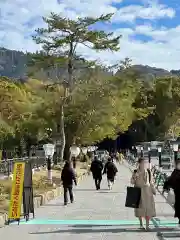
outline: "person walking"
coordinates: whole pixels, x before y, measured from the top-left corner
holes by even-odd
[[[139,208],[135,208],[135,216],[140,219],[139,220],[140,224],[140,228],[144,229],[149,230],[149,222],[151,218],[156,216],[156,214],[154,196],[152,196],[156,194],[156,191],[153,184],[153,178],[151,172],[149,168],[148,161],[145,161],[144,158],[139,158],[138,163],[138,167],[134,172],[131,179],[131,185],[132,183],[135,187],[139,187],[141,190],[141,196]],[[146,227],[144,228],[143,222],[143,218],[145,218],[146,222]]]
[[[121,165],[124,161],[124,156],[122,152],[121,152],[119,156],[119,161]]]
[[[178,223],[180,227],[180,160],[178,157],[175,168],[171,175],[165,182],[163,187],[164,191],[170,191],[168,190],[173,189],[175,198],[175,203],[174,205],[175,213],[174,217],[177,218],[178,218]]]
[[[103,165],[102,161],[99,160],[97,156],[95,156],[93,162],[92,160],[90,171],[92,172],[93,178],[95,182],[96,191],[97,190],[101,189],[100,188],[101,183],[102,179],[102,175]]]
[[[115,155],[116,162],[119,162],[119,159],[120,155],[118,151],[117,151]]]
[[[110,190],[112,189],[112,185],[114,184],[115,177],[118,171],[116,166],[113,162],[113,159],[110,157],[109,156],[107,163],[105,164],[103,174],[107,174],[107,179],[109,191]]]
[[[70,161],[66,161],[66,162],[62,171],[61,177],[62,185],[63,183],[64,193],[64,205],[67,205],[68,201],[68,193],[69,191],[70,200],[72,204],[74,202],[73,189],[73,182],[74,182],[76,186],[77,184],[76,175],[71,165],[71,162]]]

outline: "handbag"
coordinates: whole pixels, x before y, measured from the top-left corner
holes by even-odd
[[[137,187],[132,187],[128,186],[127,188],[127,192],[125,204],[125,207],[134,208],[139,208],[139,206],[141,198],[141,188]]]

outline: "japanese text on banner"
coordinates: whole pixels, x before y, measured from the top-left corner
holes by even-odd
[[[21,209],[22,197],[23,189],[24,179],[25,163],[23,162],[18,162],[20,163],[15,163],[14,167],[13,180],[11,196],[11,200],[10,205],[9,214],[8,218],[11,219],[19,219],[21,214]]]

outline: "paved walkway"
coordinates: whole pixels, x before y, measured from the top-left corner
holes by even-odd
[[[117,168],[120,168],[116,182],[112,191],[107,191],[107,185],[105,177],[102,186],[102,190],[98,191],[94,191],[94,186],[91,175],[84,179],[75,190],[75,203],[67,206],[63,206],[63,201],[62,197],[52,201],[47,205],[36,210],[36,216],[35,220],[31,220],[26,224],[20,223],[20,225],[14,224],[1,228],[0,229],[0,239],[9,240],[16,237],[20,240],[57,240],[61,239],[66,240],[110,240],[123,239],[123,237],[127,240],[147,240],[180,239],[180,230],[177,229],[173,215],[173,210],[166,202],[164,198],[159,194],[157,194],[156,199],[157,217],[152,222],[152,228],[151,232],[144,232],[138,229],[138,223],[134,216],[134,211],[124,207],[126,194],[126,188],[129,184],[129,180],[131,176],[131,172],[127,166],[122,165]],[[60,220],[64,220],[63,224]]]

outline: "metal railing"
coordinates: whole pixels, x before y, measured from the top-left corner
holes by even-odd
[[[17,158],[2,160],[0,160],[0,175],[9,176],[13,173],[14,163],[20,161],[31,161],[31,163],[32,169],[36,169],[40,167],[42,167],[46,165],[46,161],[45,157],[29,157],[31,158],[26,157],[24,158]]]

